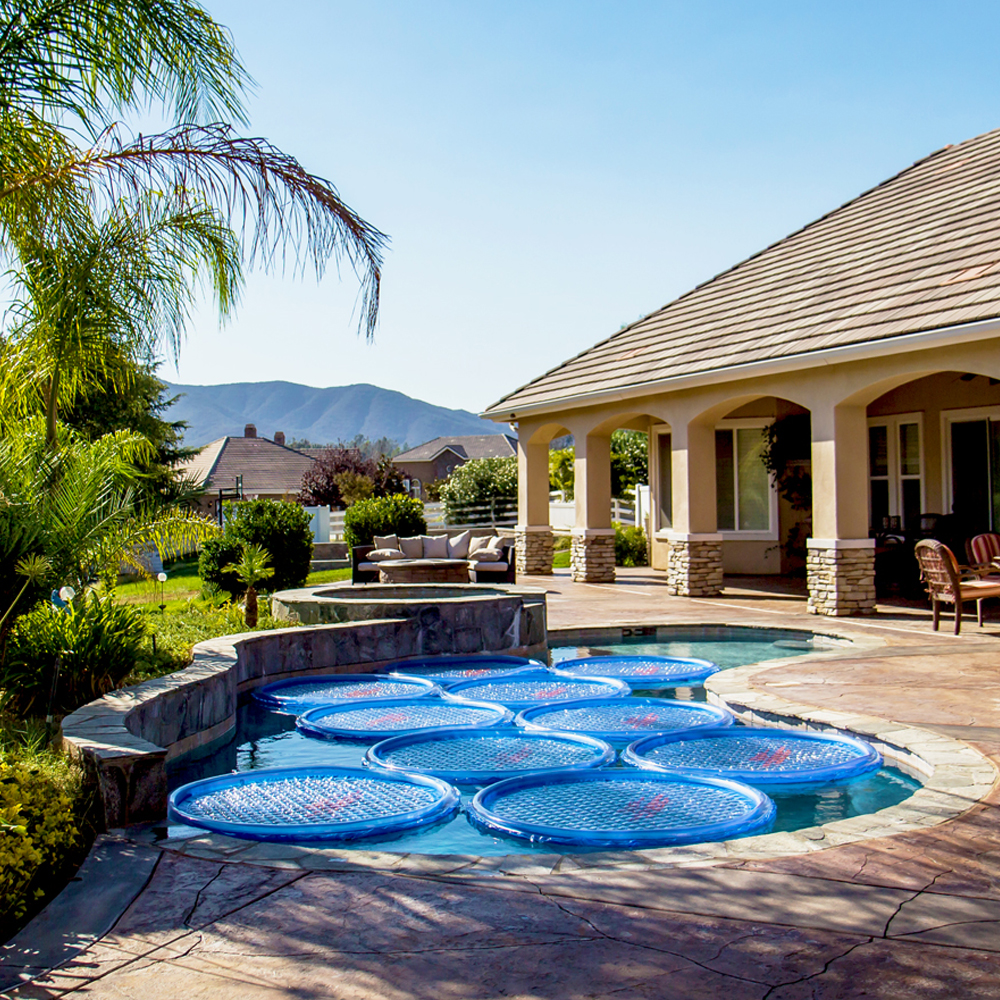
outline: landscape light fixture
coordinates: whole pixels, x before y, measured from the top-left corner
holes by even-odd
[[[161,599],[159,607],[161,614],[165,613],[164,588],[164,585],[168,578],[166,572],[160,571],[156,578],[160,585],[161,595]]]

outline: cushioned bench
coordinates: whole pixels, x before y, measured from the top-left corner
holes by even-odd
[[[499,535],[492,527],[441,534],[398,538],[394,536],[376,537],[374,545],[357,546],[352,549],[352,583],[378,582],[380,565],[390,560],[417,560],[428,561],[465,560],[468,565],[468,580],[474,583],[494,582],[515,583],[514,537]]]

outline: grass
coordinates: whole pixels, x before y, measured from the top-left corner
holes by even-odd
[[[571,552],[567,549],[554,551],[553,558],[553,568],[568,568],[570,565]]]
[[[144,616],[149,633],[149,640],[124,684],[131,685],[182,669],[191,663],[191,648],[198,642],[224,635],[246,631],[242,610],[237,603],[202,597],[196,559],[169,564],[165,569],[169,578],[163,586],[163,609],[160,608],[159,582],[142,581],[120,584],[116,591],[119,599],[137,606]],[[348,567],[311,573],[306,582],[307,587],[350,579],[352,570]],[[266,604],[262,602],[257,631],[283,627],[285,623],[274,620],[265,610]]]

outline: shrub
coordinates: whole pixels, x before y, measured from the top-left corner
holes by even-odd
[[[440,488],[440,496],[445,506],[446,519],[451,523],[468,520],[470,507],[494,503],[498,513],[504,513],[517,502],[517,459],[513,456],[501,458],[490,458],[470,460],[457,468]]]
[[[3,708],[21,715],[44,714],[51,692],[57,656],[63,654],[54,706],[55,713],[64,714],[120,686],[133,667],[146,633],[141,613],[132,606],[117,603],[112,594],[101,598],[92,593],[77,604],[59,610],[46,601],[16,620],[8,638],[5,659],[0,671]]]
[[[344,508],[363,498],[344,490],[344,484],[339,477],[349,473],[353,477],[363,477],[371,481],[371,495],[378,497],[390,496],[403,490],[403,474],[386,454],[382,454],[377,460],[357,447],[338,445],[325,450],[304,477],[302,489],[297,499],[303,504]],[[357,482],[355,478],[347,482]]]
[[[402,536],[411,536],[425,533],[427,529],[423,501],[403,494],[396,494],[391,496],[362,500],[347,509],[344,516],[344,536],[348,546],[371,545],[375,535],[396,534]]]
[[[48,752],[34,753],[0,749],[0,942],[8,939],[43,903],[45,898],[59,889],[86,847],[81,829],[85,803],[81,771],[65,759]]]
[[[614,526],[615,530],[615,565],[626,567],[643,566],[648,564],[646,535],[642,527],[628,527],[616,522]]]
[[[274,591],[304,586],[309,573],[313,545],[309,514],[298,504],[262,499],[224,504],[224,529],[222,535],[203,544],[199,558],[199,572],[204,588],[210,592],[221,590],[234,597],[243,593],[245,588],[229,565],[240,562],[244,545],[259,546],[267,552],[273,572],[270,584]]]

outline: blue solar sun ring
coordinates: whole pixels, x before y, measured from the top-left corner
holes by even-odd
[[[716,664],[703,659],[650,655],[610,655],[585,657],[560,661],[557,669],[579,676],[598,676],[619,678],[634,688],[643,689],[698,685],[720,669]]]
[[[274,682],[253,691],[253,698],[274,710],[295,715],[310,708],[346,702],[387,698],[423,697],[441,694],[441,688],[429,679],[417,677],[399,677],[374,674],[340,674],[334,675],[292,679]]]
[[[433,697],[429,698],[388,699],[323,706],[308,710],[296,719],[296,728],[305,735],[313,738],[333,740],[373,741],[434,728],[484,729],[510,724],[514,714],[501,705],[468,701],[456,702]]]
[[[358,768],[312,766],[267,769],[229,774],[197,781],[182,786],[169,795],[168,820],[236,837],[270,841],[347,840],[386,835],[448,819],[457,809],[461,800],[457,789],[438,779],[422,775],[403,775]]]
[[[723,840],[765,831],[774,823],[775,805],[766,794],[745,784],[727,779],[705,779],[682,775],[610,769],[595,771],[538,774],[511,778],[490,785],[478,792],[466,809],[470,822],[486,831],[542,843],[587,847],[636,848],[666,846]]]
[[[718,729],[734,725],[734,716],[727,709],[703,703],[677,701],[668,699],[631,697],[626,699],[579,700],[560,704],[546,704],[522,710],[515,719],[515,726],[529,731],[582,733],[617,746],[627,746],[640,736],[677,731],[688,732],[699,729]]]
[[[427,774],[455,784],[480,785],[515,776],[539,772],[574,771],[599,768],[615,763],[616,751],[605,742],[577,734],[530,733],[515,729],[477,730],[440,729],[387,739],[370,748],[366,754],[366,763],[396,772]]]
[[[541,704],[577,700],[624,698],[632,692],[628,684],[615,678],[599,677],[577,677],[559,670],[527,668],[498,676],[474,679],[451,685],[443,696],[447,699],[468,699],[502,704],[516,711]]]
[[[660,734],[638,740],[630,745],[623,755],[623,761],[638,768],[699,776],[726,777],[773,790],[794,786],[813,786],[845,781],[876,771],[882,766],[882,756],[869,744],[852,736],[760,727],[734,727],[726,730]]]
[[[398,676],[423,678],[444,686],[482,677],[500,675],[522,668],[545,669],[545,664],[528,658],[504,655],[441,655],[403,660],[391,663],[384,669]]]

